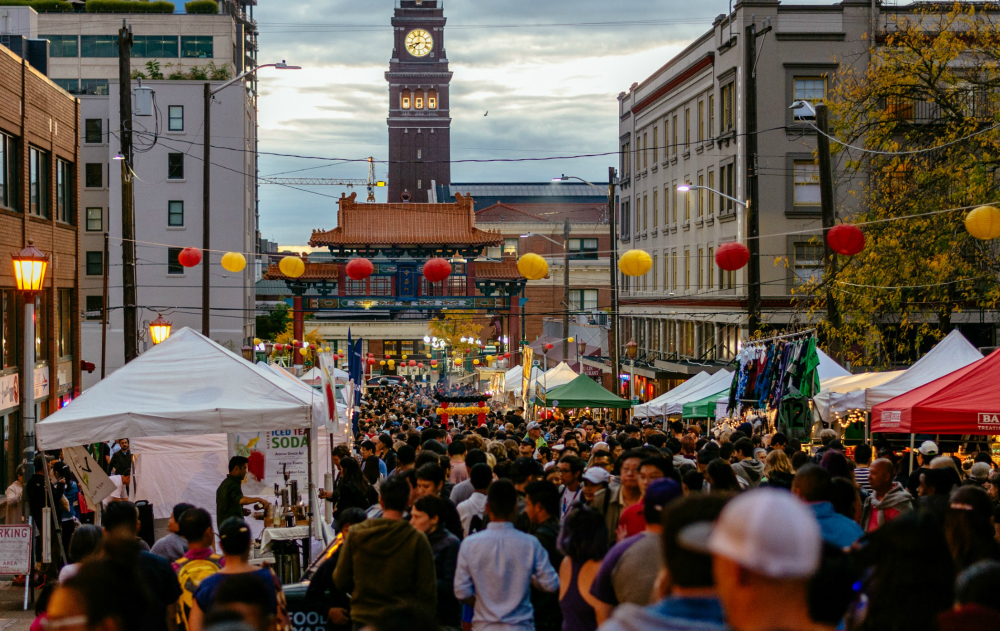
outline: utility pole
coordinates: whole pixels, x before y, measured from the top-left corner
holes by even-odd
[[[138,329],[137,312],[135,223],[133,179],[132,113],[130,51],[133,41],[131,29],[123,20],[118,39],[119,54],[120,124],[121,182],[123,286],[124,347],[126,363],[138,356]]]
[[[746,116],[745,161],[747,177],[747,243],[750,254],[748,269],[748,327],[751,338],[760,328],[761,322],[760,249],[759,238],[759,189],[757,157],[758,150],[757,133],[757,93],[756,70],[757,37],[769,31],[771,27],[767,26],[758,32],[755,22],[753,15],[745,30],[745,106]]]
[[[833,294],[832,285],[837,272],[837,259],[827,240],[828,232],[835,224],[835,196],[829,135],[829,110],[823,102],[815,106],[816,114],[818,153],[824,250],[824,260],[826,271],[826,293],[827,319],[832,329],[839,330],[841,323],[840,313]],[[831,337],[831,352],[837,361],[842,360],[841,343],[835,332]]]
[[[613,382],[615,393],[617,396],[620,371],[620,354],[618,348],[619,343],[618,336],[618,297],[617,256],[618,246],[617,223],[615,203],[616,173],[614,167],[609,167],[608,207],[610,238],[610,263],[609,267],[610,275],[611,298],[610,331],[609,348],[614,376]]]
[[[563,348],[563,361],[568,362],[570,357],[568,348],[569,326],[570,294],[569,247],[570,227],[570,223],[569,219],[564,219],[563,234],[564,238],[563,242],[564,252],[563,263],[564,267],[563,290],[563,300],[564,304],[562,328]]]
[[[210,109],[212,98],[211,85],[207,80],[204,85],[204,105],[203,122],[204,136],[203,159],[203,246],[202,269],[202,334],[210,338],[210,267],[209,263],[210,253],[210,169],[211,122]]]

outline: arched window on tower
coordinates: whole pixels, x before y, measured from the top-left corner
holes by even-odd
[[[414,95],[414,107],[419,110],[424,108],[424,92],[421,90],[417,90]]]
[[[401,91],[400,101],[400,105],[401,109],[411,109],[411,93],[409,89],[405,89]]]
[[[437,109],[438,105],[437,90],[432,89],[427,92],[427,109]]]

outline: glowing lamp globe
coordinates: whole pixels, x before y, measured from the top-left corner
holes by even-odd
[[[349,278],[356,281],[365,279],[373,273],[374,267],[371,261],[366,258],[355,258],[347,263],[345,271]]]
[[[862,230],[856,226],[848,224],[836,225],[828,231],[827,241],[833,251],[841,255],[852,256],[858,254],[864,249],[865,243],[865,236]]]
[[[223,255],[220,262],[223,268],[227,271],[234,273],[242,272],[246,265],[246,258],[240,252],[228,252]]]
[[[443,281],[451,275],[452,271],[452,267],[449,261],[443,258],[438,257],[428,260],[424,265],[422,271],[422,275],[431,283]]]
[[[290,278],[297,278],[303,275],[305,268],[305,264],[301,258],[297,256],[284,256],[279,262],[279,269],[282,274]]]
[[[533,253],[526,253],[519,258],[517,262],[517,269],[527,280],[538,280],[544,278],[548,275],[549,269],[548,265],[545,259],[538,255]]]
[[[178,255],[178,263],[185,268],[190,268],[200,263],[202,259],[202,253],[199,249],[191,247],[183,248]]]
[[[12,256],[17,290],[30,294],[34,294],[42,290],[49,260],[49,256],[44,254],[33,246],[33,241],[29,239],[27,247],[21,250],[16,256]]]
[[[990,240],[1000,237],[1000,209],[992,206],[982,206],[974,209],[967,214],[965,218],[965,226],[970,235],[981,240]]]
[[[734,271],[742,268],[749,262],[750,254],[748,248],[741,243],[734,242],[730,242],[721,245],[716,252],[714,257],[717,265],[722,269],[728,271]]]
[[[154,345],[161,343],[170,336],[172,325],[172,323],[167,321],[162,318],[162,315],[158,314],[157,318],[149,323],[149,330],[151,339]]]
[[[639,277],[649,272],[652,266],[652,260],[649,254],[643,250],[638,249],[634,249],[626,252],[621,255],[618,262],[618,269],[625,275],[631,277]]]

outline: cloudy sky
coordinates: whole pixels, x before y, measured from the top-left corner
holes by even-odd
[[[710,27],[715,16],[727,12],[730,0],[447,0],[445,44],[451,71],[452,159],[563,156],[617,151],[617,94],[645,78]],[[367,178],[367,164],[276,156],[268,153],[343,159],[387,158],[388,87],[384,77],[392,51],[391,19],[396,0],[264,0],[254,11],[260,27],[260,63],[285,59],[304,68],[299,71],[261,71],[259,111],[261,174],[302,177]],[[334,227],[337,198],[345,188],[312,186],[301,191],[274,185],[261,185],[261,235],[285,245],[304,244],[313,228]],[[607,167],[617,163],[615,156],[528,162],[453,164],[452,181],[545,181],[562,172],[594,181],[607,181]],[[385,165],[377,165],[376,176],[385,179]],[[797,0],[796,4],[817,4],[821,0]]]

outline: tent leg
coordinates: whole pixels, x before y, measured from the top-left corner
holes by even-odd
[[[911,433],[910,436],[910,442],[909,465],[909,474],[912,475],[914,463],[915,436],[916,435]]]
[[[303,549],[304,563],[302,568],[308,567],[311,562],[311,540],[313,536],[316,525],[314,520],[318,518],[314,501],[315,488],[313,466],[314,468],[314,460],[313,456],[314,452],[317,448],[317,434],[315,428],[311,426],[308,431],[309,441],[309,445],[307,451],[307,462],[308,512],[309,533],[303,542]]]

